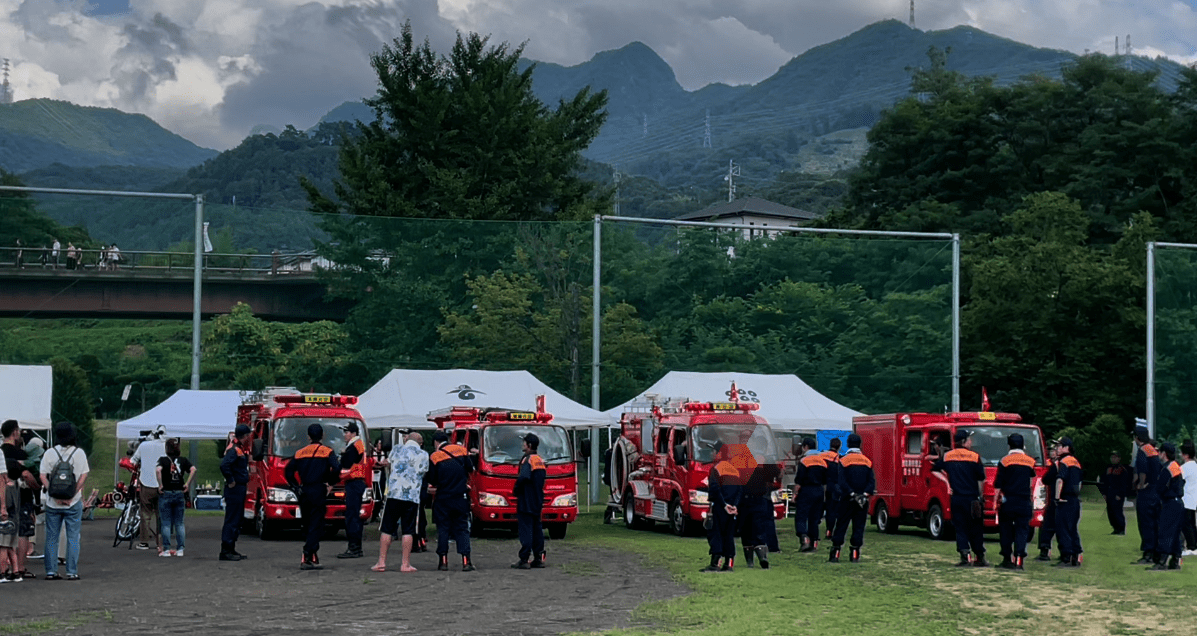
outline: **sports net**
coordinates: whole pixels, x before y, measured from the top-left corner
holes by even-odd
[[[1159,439],[1177,442],[1196,436],[1197,428],[1192,419],[1192,414],[1197,411],[1197,370],[1192,363],[1197,351],[1197,244],[1191,248],[1182,248],[1157,246],[1155,252],[1155,390],[1155,435]]]

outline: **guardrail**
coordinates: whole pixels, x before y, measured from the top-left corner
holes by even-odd
[[[56,270],[100,273],[126,271],[149,272],[192,272],[194,265],[194,254],[187,252],[105,250],[91,249],[78,249],[71,251],[61,247],[56,257],[50,247],[0,247],[0,271],[45,271]],[[314,267],[321,259],[312,253],[233,254],[223,253],[206,253],[203,268],[206,272],[288,276],[310,276],[315,274]]]

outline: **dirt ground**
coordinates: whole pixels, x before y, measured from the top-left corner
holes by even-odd
[[[547,542],[548,569],[521,571],[509,569],[519,548],[513,533],[495,533],[473,541],[473,558],[478,571],[464,574],[451,548],[449,572],[437,572],[435,551],[412,555],[416,573],[398,573],[399,545],[393,545],[385,574],[369,570],[377,558],[377,531],[368,529],[364,559],[338,560],[333,556],[346,548],[343,536],[321,544],[322,571],[299,571],[302,541],[298,532],[272,542],[243,534],[237,549],[251,558],[242,562],[218,562],[220,517],[191,515],[187,520],[187,550],[184,558],[158,558],[154,550],[141,551],[112,546],[114,519],[84,521],[78,582],[44,581],[41,562],[29,564],[38,579],[0,587],[5,617],[0,622],[0,633],[100,635],[117,634],[161,634],[284,635],[473,634],[534,635],[603,630],[630,625],[632,609],[646,601],[674,597],[688,593],[664,572],[647,569],[637,555],[590,548],[570,539]]]

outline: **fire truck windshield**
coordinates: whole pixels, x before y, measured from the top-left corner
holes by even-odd
[[[1013,433],[1021,433],[1024,439],[1024,449],[1027,454],[1036,460],[1037,465],[1044,465],[1043,453],[1038,432],[1033,428],[996,426],[968,426],[967,430],[971,432],[972,450],[980,455],[984,466],[997,466],[1000,461],[1009,451],[1007,440],[1008,436]]]
[[[324,433],[321,443],[329,447],[339,455],[346,447],[342,427],[349,422],[356,422],[362,439],[369,439],[363,434],[365,430],[363,423],[359,420],[339,417],[324,418],[314,417],[292,417],[279,419],[273,429],[272,455],[282,458],[291,458],[299,450],[310,443],[307,433],[308,427],[314,423],[322,425]]]
[[[573,460],[569,438],[560,426],[490,425],[483,430],[483,461],[499,464],[518,464],[523,454],[522,447],[522,439],[529,433],[534,433],[539,439],[538,455],[548,464],[567,464]]]
[[[725,444],[746,444],[752,452],[758,463],[779,463],[779,455],[776,442],[771,429],[767,426],[756,424],[735,425],[723,424],[707,424],[694,427],[693,441],[694,445],[693,458],[700,463],[712,463],[714,455],[713,445],[717,441],[721,441]]]

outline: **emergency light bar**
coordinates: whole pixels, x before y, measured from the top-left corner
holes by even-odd
[[[740,402],[689,402],[684,405],[685,410],[692,412],[710,412],[751,411],[758,410],[760,406],[758,403]]]
[[[945,419],[949,421],[958,422],[1021,422],[1022,419],[1020,415],[1013,413],[1003,413],[984,411],[979,412],[955,412],[946,414]]]
[[[274,399],[277,403],[284,404],[301,404],[314,405],[347,406],[357,404],[358,400],[357,396],[349,396],[326,394],[306,394],[302,395],[285,395],[275,396]]]
[[[541,413],[522,411],[493,411],[486,414],[486,420],[490,422],[525,422],[548,423],[554,418],[550,413]]]

